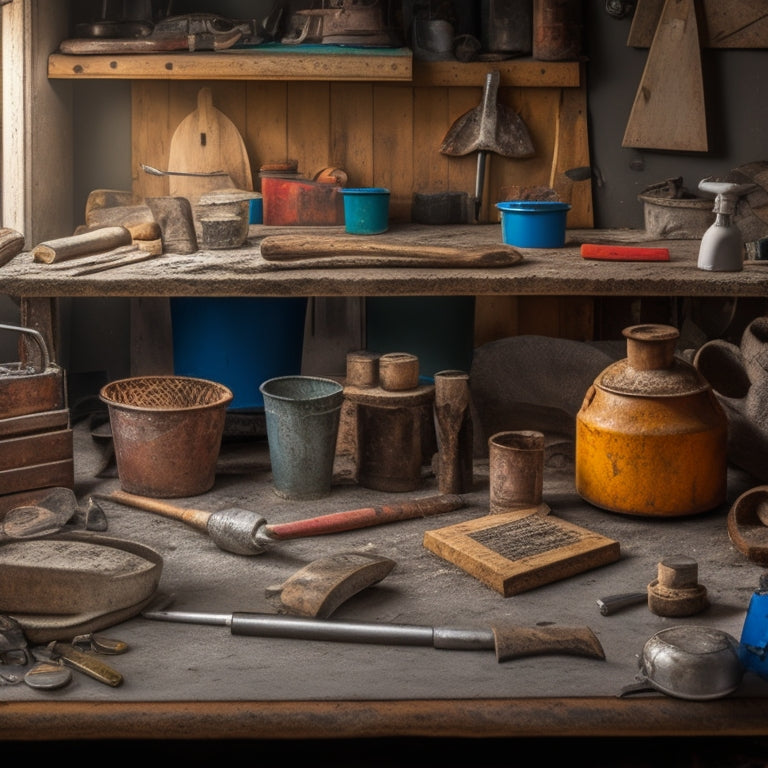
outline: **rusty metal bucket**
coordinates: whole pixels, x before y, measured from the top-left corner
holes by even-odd
[[[163,498],[195,496],[210,490],[215,482],[215,470],[221,444],[227,407],[234,397],[232,391],[221,384],[203,379],[175,376],[147,376],[118,380],[105,385],[100,392],[100,398],[108,407],[118,475],[122,489],[133,494]]]

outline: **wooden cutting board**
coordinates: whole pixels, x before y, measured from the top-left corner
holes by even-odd
[[[233,188],[252,190],[253,186],[251,167],[244,141],[236,126],[226,115],[214,106],[211,89],[205,86],[198,93],[197,108],[181,121],[171,138],[168,168],[171,172],[208,173],[221,171],[224,175],[206,176],[169,175],[169,192],[171,196],[187,197],[193,204],[203,194],[216,189]]]
[[[653,39],[622,142],[622,146],[677,151],[708,151],[708,143],[700,43],[695,0],[666,0]]]

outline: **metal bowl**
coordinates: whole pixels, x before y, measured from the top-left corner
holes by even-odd
[[[739,642],[728,633],[714,628],[699,625],[689,626],[681,625],[659,631],[646,642],[640,661],[640,674],[651,687],[666,694],[680,698],[694,700],[709,700],[723,697],[734,691],[740,684],[745,670],[739,659]]]

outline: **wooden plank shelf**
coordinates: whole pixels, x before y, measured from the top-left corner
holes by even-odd
[[[235,49],[213,52],[176,52],[145,54],[89,54],[77,55],[53,53],[48,58],[48,77],[52,79],[200,80],[348,81],[411,83],[419,87],[442,86],[483,86],[486,72],[492,68],[500,69],[502,86],[519,87],[580,87],[582,63],[578,61],[548,62],[528,58],[489,63],[448,61],[436,62],[414,61],[410,49],[343,49],[335,45],[332,51],[317,51],[322,46],[311,46],[306,51],[300,46],[284,46],[279,49]]]
[[[48,77],[54,79],[114,79],[239,80],[404,81],[409,82],[412,77],[412,52],[408,49],[343,49],[335,45],[332,51],[321,51],[319,46],[310,46],[310,51],[298,46],[283,46],[279,49],[234,49],[212,52],[163,52],[148,54],[94,54],[76,55],[57,53],[50,54],[48,62]]]
[[[487,72],[496,68],[500,73],[500,85],[504,87],[521,87],[576,88],[580,86],[582,81],[582,61],[541,61],[530,58],[518,58],[497,62],[470,62],[448,61],[430,62],[414,61],[413,86],[444,86],[448,87],[469,86],[483,86]]]

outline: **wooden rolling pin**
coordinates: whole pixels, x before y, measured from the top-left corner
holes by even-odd
[[[132,236],[127,228],[120,226],[102,227],[70,236],[43,242],[33,248],[34,261],[48,264],[61,262],[87,255],[106,252],[121,246],[132,244]]]
[[[293,262],[321,258],[331,260],[335,257],[339,259],[349,259],[372,266],[469,267],[498,267],[512,265],[522,260],[522,254],[512,246],[502,244],[472,248],[460,248],[386,242],[366,237],[349,237],[286,235],[270,235],[261,240],[260,250],[262,257],[269,261]]]

